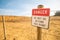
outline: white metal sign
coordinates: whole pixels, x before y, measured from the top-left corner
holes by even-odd
[[[44,8],[46,9],[33,9],[32,12],[32,25],[44,28],[48,28],[49,23],[49,19],[50,9],[48,8]]]

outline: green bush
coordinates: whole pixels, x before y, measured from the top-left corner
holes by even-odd
[[[57,11],[54,16],[60,16],[60,11]]]

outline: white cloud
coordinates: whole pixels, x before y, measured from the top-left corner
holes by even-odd
[[[60,8],[60,1],[58,0],[46,0],[47,4],[46,2],[46,7],[52,8],[50,9],[52,10],[59,10]]]
[[[9,9],[0,9],[0,15],[5,15],[9,16],[7,15],[12,16],[31,16],[31,9],[30,11],[28,10],[29,11],[25,10],[27,11],[22,11]]]
[[[15,13],[16,11],[17,13],[17,10],[7,9],[0,9],[0,15],[11,15]]]

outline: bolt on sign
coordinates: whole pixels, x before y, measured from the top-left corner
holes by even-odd
[[[32,25],[35,26],[44,28],[48,28],[49,24],[49,20],[50,10],[49,8],[41,8],[37,9],[32,9]]]

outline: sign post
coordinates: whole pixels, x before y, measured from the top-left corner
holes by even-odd
[[[40,29],[45,28],[48,28],[49,19],[50,9],[48,8],[43,8],[43,5],[38,5],[38,9],[33,9],[32,12],[32,25],[37,26],[37,40],[41,40],[41,32],[42,30]],[[41,27],[42,27],[43,28],[41,28]]]

